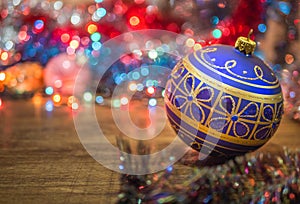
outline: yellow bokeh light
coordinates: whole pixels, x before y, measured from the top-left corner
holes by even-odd
[[[132,16],[129,21],[129,22],[132,26],[136,26],[140,23],[140,19],[136,16]]]
[[[77,49],[79,46],[79,42],[76,40],[72,40],[70,43],[70,47],[74,49]]]
[[[202,45],[200,44],[195,44],[194,47],[194,51],[196,51],[202,48]]]
[[[53,101],[56,103],[60,103],[62,99],[60,95],[59,94],[55,94],[53,97]]]
[[[97,30],[97,26],[93,24],[90,24],[87,29],[88,33],[91,34],[95,33]]]
[[[3,52],[1,55],[1,59],[4,61],[6,61],[8,58],[8,53],[7,52]]]
[[[186,40],[186,46],[189,47],[193,47],[195,44],[195,40],[191,38],[190,38]]]

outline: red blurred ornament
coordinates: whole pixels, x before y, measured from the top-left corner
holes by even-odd
[[[261,0],[254,0],[250,1],[244,0],[240,0],[240,2],[230,18],[229,19],[225,19],[218,24],[217,28],[222,31],[222,35],[217,41],[217,43],[223,44],[234,45],[234,44],[236,40],[239,36],[247,36],[247,33],[248,35],[250,29],[254,29],[254,36],[257,31],[258,26],[262,21],[262,12],[264,12],[264,10],[263,5]]]
[[[77,85],[81,85],[76,87],[77,88],[76,93],[82,93],[86,90],[86,85],[90,79],[90,75],[89,71],[84,64],[79,61],[76,55],[70,55],[63,53],[51,59],[47,65],[44,71],[44,80],[46,86],[53,87],[55,92],[59,92],[63,95],[69,95],[67,96],[73,95],[73,91],[76,79]]]

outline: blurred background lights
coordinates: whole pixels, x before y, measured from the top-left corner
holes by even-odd
[[[0,81],[4,81],[6,78],[6,74],[4,72],[0,72]]]
[[[79,104],[77,102],[73,102],[75,103],[72,103],[71,107],[74,111],[75,110],[79,109]]]
[[[48,95],[52,95],[54,92],[53,88],[49,86],[49,88],[48,86],[45,90],[45,93]]]
[[[136,91],[137,90],[137,86],[136,83],[132,82],[133,83],[130,83],[128,87],[130,91]]]
[[[101,34],[97,32],[93,33],[91,36],[91,40],[95,42],[100,41],[101,37]]]
[[[14,44],[12,41],[7,41],[5,44],[6,51],[7,50],[9,50],[13,48]]]
[[[79,42],[76,40],[72,40],[70,43],[70,47],[74,49],[77,49],[79,46]]]
[[[25,31],[20,31],[18,35],[19,40],[21,41],[25,41],[27,37],[27,32]]]
[[[294,61],[294,56],[290,54],[286,54],[285,58],[285,62],[288,64],[292,64]]]
[[[123,97],[120,99],[120,103],[123,105],[127,105],[129,102],[128,98],[127,97]]]
[[[146,87],[154,86],[154,84],[153,80],[150,79],[146,81]]]
[[[2,52],[1,56],[1,60],[6,61],[7,60],[9,55],[8,54],[7,52]]]
[[[98,29],[96,25],[94,24],[90,24],[87,29],[88,33],[91,34],[95,33],[97,30]]]
[[[112,106],[115,108],[119,108],[121,105],[120,99],[115,99],[113,100],[112,101]]]
[[[145,86],[141,83],[139,83],[138,85],[137,83],[137,87],[136,90],[139,91],[143,91],[144,87]]]
[[[40,19],[38,21],[37,19],[34,23],[33,33],[37,34],[42,32],[44,29],[44,21]]]
[[[74,26],[75,25],[79,24],[81,19],[79,14],[78,13],[74,13],[71,17],[71,22]]]
[[[91,102],[93,98],[92,93],[88,92],[85,92],[83,96],[84,100],[87,102]]]
[[[148,54],[149,58],[154,59],[156,59],[158,56],[158,54],[156,50],[150,50]]]
[[[96,103],[99,104],[103,104],[104,102],[104,98],[101,96],[97,96],[95,99]]]
[[[188,47],[193,47],[195,44],[195,40],[191,38],[189,38],[188,40],[187,38],[186,45]]]
[[[62,81],[60,80],[56,80],[54,83],[55,88],[59,88],[58,89],[62,87],[63,85]]]
[[[217,25],[219,22],[219,18],[217,16],[213,16],[211,19],[211,23],[214,25]]]
[[[149,106],[152,106],[153,107],[157,105],[157,100],[154,98],[149,99],[149,103],[148,101]]]
[[[162,96],[164,99],[165,95],[165,90],[166,89],[162,90]]]
[[[277,3],[279,4],[278,5],[279,9],[283,14],[288,15],[289,15],[291,10],[291,6],[289,2],[281,1]]]
[[[106,14],[107,13],[105,9],[103,8],[98,8],[96,12],[97,16],[100,18],[104,17]]]
[[[222,31],[218,29],[214,29],[212,32],[213,37],[217,39],[221,38],[222,36]]]
[[[55,103],[60,103],[62,99],[62,98],[59,94],[55,94],[55,96],[54,94],[52,98]]]
[[[21,0],[13,0],[13,4],[14,6],[18,6],[21,2]]]
[[[136,16],[132,16],[129,21],[130,25],[135,26],[136,26],[140,23],[140,19]]]
[[[198,43],[194,45],[193,49],[196,51],[202,48],[202,45]]]
[[[36,20],[34,23],[34,25],[35,29],[40,30],[44,28],[44,21],[42,20]]]
[[[140,77],[140,73],[138,72],[133,72],[132,75],[132,79],[134,80],[138,80]]]
[[[149,74],[149,69],[146,67],[142,67],[141,70],[141,75],[144,76],[148,76]]]
[[[141,4],[144,3],[145,0],[135,0],[133,1],[137,4]]]
[[[93,42],[92,45],[93,50],[100,50],[102,46],[103,45],[99,42]]]
[[[70,35],[66,33],[65,33],[61,35],[61,41],[64,43],[68,43],[70,40]]]
[[[267,29],[267,26],[264,24],[260,24],[258,25],[258,29],[261,33],[265,33]]]
[[[56,1],[53,5],[54,9],[56,10],[60,10],[63,6],[63,2],[61,1]]]
[[[291,91],[290,93],[290,97],[293,98],[295,98],[296,94],[294,91]]]
[[[147,93],[151,95],[155,93],[155,89],[151,86],[147,88]]]
[[[63,68],[65,69],[69,69],[71,66],[71,62],[68,60],[64,60],[62,64]]]
[[[45,110],[49,112],[52,112],[53,110],[53,102],[51,101],[47,101],[45,105]]]

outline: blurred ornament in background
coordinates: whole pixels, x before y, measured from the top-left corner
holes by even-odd
[[[31,62],[23,62],[25,63],[20,63],[8,68],[5,72],[0,73],[0,81],[3,80],[3,84],[4,84],[6,88],[5,92],[12,97],[16,98],[23,97],[31,97],[37,91],[42,89],[43,85],[43,72],[42,68],[43,68],[39,63]]]
[[[165,96],[167,115],[172,126],[178,134],[181,139],[195,149],[207,156],[215,157],[228,158],[255,150],[263,145],[273,136],[279,125],[283,111],[283,99],[279,81],[272,69],[259,58],[252,54],[257,44],[250,39],[250,32],[247,39],[245,36],[237,39],[235,47],[223,45],[214,45],[203,48],[189,55],[179,62],[173,70],[167,85]]]
[[[45,91],[51,94],[47,95],[58,93],[65,96],[72,96],[75,82],[80,85],[75,88],[77,88],[76,93],[82,93],[86,90],[86,86],[91,78],[90,72],[86,64],[86,58],[83,56],[73,55],[69,55],[66,53],[61,53],[50,60],[45,69],[44,70],[44,80],[46,87],[47,87]]]

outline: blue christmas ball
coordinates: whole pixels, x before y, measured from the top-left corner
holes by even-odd
[[[245,42],[239,43],[236,47],[223,45],[215,45],[203,48],[187,56],[176,65],[171,74],[167,83],[165,98],[167,115],[172,126],[184,142],[199,151],[210,156],[224,156],[229,157],[243,154],[247,152],[255,150],[263,145],[273,136],[279,125],[283,111],[283,100],[281,88],[278,79],[275,74],[269,66],[256,56],[251,54],[253,51],[250,45]]]

